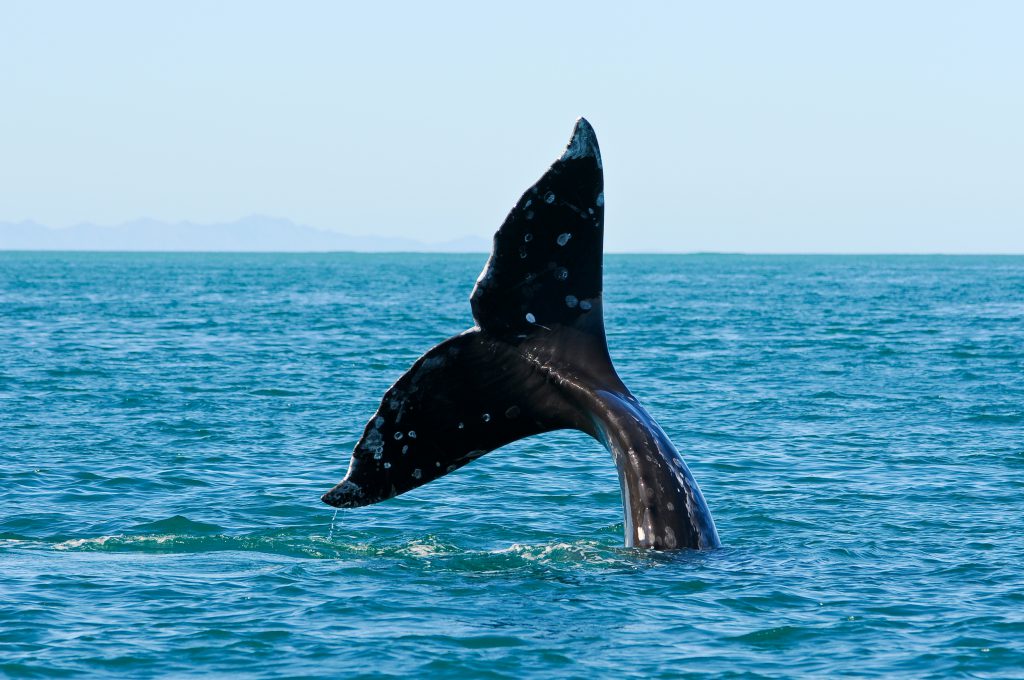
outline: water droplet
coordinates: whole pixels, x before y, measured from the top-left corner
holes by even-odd
[[[403,433],[401,432],[395,432],[393,436],[395,440],[401,440],[403,437]]]
[[[391,463],[387,462],[386,461],[383,465],[384,469],[390,469],[391,467]]]
[[[527,313],[525,316],[526,321],[530,323],[534,323],[536,322],[536,318],[535,317],[532,313]]]
[[[402,449],[402,453],[403,455],[407,454],[409,448],[408,445],[404,445]]]
[[[458,425],[458,429],[462,430],[465,427],[463,422],[459,422]]]
[[[602,191],[598,196],[596,200],[596,205],[601,208],[604,204],[604,195]]]
[[[524,236],[524,242],[528,242],[532,241],[533,237],[534,236],[530,233],[526,233]]]
[[[412,477],[416,479],[420,479],[422,476],[422,471],[418,468],[413,470]]]
[[[555,275],[557,279],[562,281],[567,280],[569,273],[567,268],[563,267],[558,267],[560,268],[556,269]]]
[[[555,199],[555,195],[553,192],[549,191],[545,194],[544,199],[546,203],[550,204],[554,203]]]
[[[573,295],[567,295],[565,298],[566,305],[570,308],[575,308],[578,303],[578,299]]]
[[[585,300],[581,300],[579,304],[580,309],[586,311],[591,309],[592,305],[589,301]]]
[[[333,536],[335,521],[338,515],[339,509],[336,509],[332,517],[332,518],[327,538],[328,541],[332,540]]]
[[[528,255],[528,253],[525,247],[520,247],[519,251],[519,255],[521,259],[525,259]]]
[[[408,433],[408,436],[413,439],[415,439],[417,436],[416,432],[414,430],[410,430]]]
[[[490,414],[488,413],[483,413],[482,416],[482,420],[485,422],[489,422],[491,418]]]
[[[572,235],[571,233],[561,233],[557,238],[557,244],[560,246],[564,246],[571,239]]]

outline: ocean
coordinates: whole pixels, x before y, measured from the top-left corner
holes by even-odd
[[[351,450],[386,389],[430,346],[472,325],[468,296],[486,255],[0,253],[0,676],[235,674],[244,677],[621,678],[698,677],[1024,677],[1024,257],[625,255],[605,258],[605,313],[611,354],[624,381],[670,435],[702,488],[723,542],[721,550],[659,553],[623,548],[622,510],[615,466],[600,444],[577,432],[556,432],[520,441],[430,484],[379,505],[337,512],[318,497],[343,477]]]

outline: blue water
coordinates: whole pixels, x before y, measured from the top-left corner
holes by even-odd
[[[623,548],[619,484],[609,455],[595,442],[577,433],[554,433],[518,442],[419,490],[377,506],[336,513],[318,498],[344,475],[349,453],[383,392],[425,349],[471,324],[467,298],[485,255],[350,255],[34,254],[0,253],[0,674],[219,674],[358,677],[416,674],[432,677],[781,677],[826,675],[1020,677],[1024,653],[1024,257],[938,257],[610,256],[606,266],[606,316],[611,352],[624,380],[668,431],[702,487],[725,547],[717,551],[661,554]]]

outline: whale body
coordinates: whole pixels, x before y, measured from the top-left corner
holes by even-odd
[[[625,546],[663,550],[718,547],[720,541],[707,504],[694,478],[666,434],[620,380],[609,357],[603,320],[602,277],[604,214],[603,171],[596,135],[588,122],[580,117],[566,149],[539,180],[521,196],[495,235],[492,253],[470,297],[475,326],[427,351],[386,393],[353,452],[346,477],[321,498],[331,506],[351,508],[384,501],[443,476],[512,441],[549,431],[570,428],[590,434],[609,450],[618,469],[624,512]]]

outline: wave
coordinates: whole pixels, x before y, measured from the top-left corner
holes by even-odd
[[[68,552],[175,554],[197,554],[215,552],[247,552],[283,555],[303,559],[334,560],[375,560],[440,567],[460,571],[505,571],[539,566],[572,568],[587,567],[634,569],[654,565],[666,559],[665,555],[653,555],[649,552],[624,548],[619,544],[606,544],[593,540],[578,540],[529,543],[520,542],[486,548],[467,547],[432,535],[396,538],[334,537],[320,534],[324,527],[306,527],[269,530],[245,533],[230,533],[218,525],[199,522],[177,515],[158,521],[137,525],[123,532],[87,537],[57,537],[41,540],[12,535],[9,544]]]

